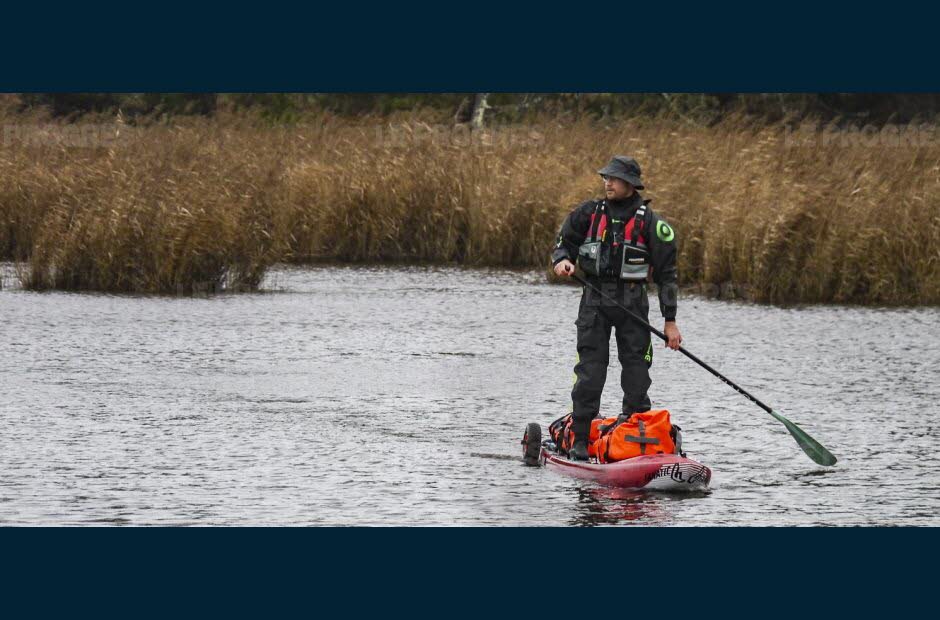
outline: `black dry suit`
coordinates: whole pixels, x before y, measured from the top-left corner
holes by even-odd
[[[589,201],[576,208],[564,221],[552,257],[554,265],[565,258],[577,263],[585,273],[588,282],[644,319],[648,319],[647,279],[650,272],[659,289],[660,311],[667,322],[675,320],[677,308],[677,251],[674,231],[666,222],[655,215],[637,192],[623,201]],[[573,430],[576,436],[587,438],[591,420],[599,414],[600,400],[607,374],[611,329],[615,328],[619,360],[622,366],[621,383],[624,394],[622,412],[626,414],[649,410],[651,403],[647,393],[651,382],[649,374],[653,351],[651,334],[622,310],[589,289],[584,288],[576,322],[578,362],[575,367],[576,382],[572,391],[573,409]]]

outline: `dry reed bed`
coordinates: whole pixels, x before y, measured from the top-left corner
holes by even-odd
[[[253,288],[273,262],[333,259],[356,261],[415,260],[497,266],[545,266],[559,223],[573,204],[598,194],[597,168],[615,153],[632,154],[643,164],[652,205],[676,227],[680,246],[680,273],[683,284],[739,285],[756,301],[940,304],[940,144],[896,146],[816,140],[801,146],[791,144],[781,127],[750,128],[736,121],[709,128],[662,122],[629,122],[612,127],[542,123],[526,128],[501,129],[472,139],[464,132],[443,132],[415,122],[408,125],[353,124],[327,118],[316,124],[275,128],[235,119],[121,130],[130,134],[107,147],[87,148],[11,143],[0,150],[0,253],[23,262],[22,278],[28,287],[184,293],[196,287]]]

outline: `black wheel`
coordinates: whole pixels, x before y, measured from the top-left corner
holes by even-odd
[[[541,429],[538,423],[528,423],[522,440],[524,464],[531,466],[537,466],[540,464],[539,460],[541,449]]]

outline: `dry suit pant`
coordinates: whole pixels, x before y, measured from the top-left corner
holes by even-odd
[[[652,363],[652,342],[650,332],[611,302],[585,287],[581,300],[576,324],[578,361],[574,370],[576,377],[572,392],[573,410],[572,429],[577,437],[587,437],[591,422],[599,413],[601,395],[605,384],[608,371],[611,330],[615,330],[618,355],[621,366],[621,386],[623,391],[622,412],[627,414],[649,410],[652,406],[647,392],[651,384],[649,369]],[[649,303],[645,284],[597,281],[591,284],[642,318],[648,320]]]

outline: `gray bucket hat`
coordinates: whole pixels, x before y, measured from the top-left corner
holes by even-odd
[[[601,175],[618,178],[628,183],[638,189],[645,189],[641,177],[641,170],[639,164],[632,158],[626,156],[618,155],[613,158],[608,165],[597,172]]]

